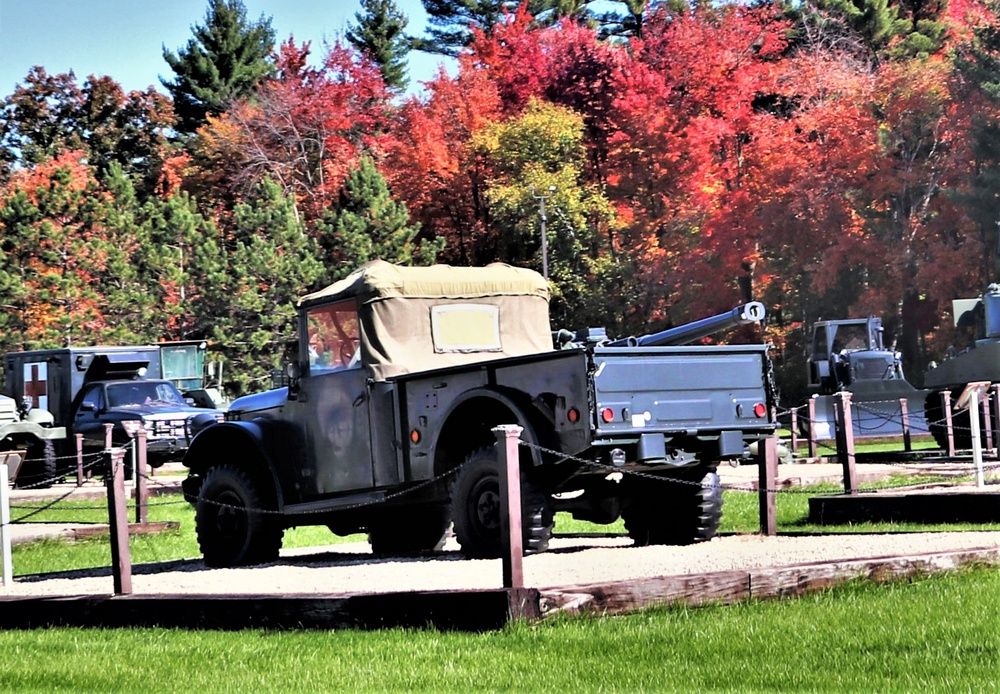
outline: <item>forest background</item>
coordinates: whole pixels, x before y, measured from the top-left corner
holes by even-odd
[[[553,327],[605,326],[615,336],[650,332],[759,299],[770,311],[762,338],[772,343],[782,393],[789,406],[804,395],[807,332],[814,320],[882,315],[890,342],[903,353],[911,382],[958,337],[951,324],[951,299],[978,295],[995,279],[1000,242],[1000,7],[995,0],[822,0],[740,3],[550,0],[422,0],[429,19],[424,36],[406,35],[406,18],[391,0],[365,0],[342,40],[322,47],[277,40],[267,17],[251,20],[239,0],[212,0],[186,46],[163,51],[172,75],[159,89],[125,92],[111,76],[52,75],[35,66],[0,107],[0,350],[184,340],[208,340],[212,358],[226,362],[226,388],[231,396],[265,389],[294,341],[294,300],[375,258],[401,263],[478,265],[499,261],[541,270],[541,209],[545,210]],[[458,57],[454,75],[443,70],[417,95],[407,95],[406,58],[413,49]],[[749,328],[729,339],[762,339]]]

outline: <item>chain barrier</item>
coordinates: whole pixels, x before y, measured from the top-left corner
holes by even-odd
[[[818,495],[817,489],[811,488],[760,488],[751,484],[721,484],[705,485],[699,481],[687,480],[664,476],[636,470],[630,470],[615,466],[566,454],[562,452],[540,446],[521,440],[518,444],[563,459],[570,460],[592,468],[656,481],[698,487],[750,493],[800,494]],[[924,486],[927,482],[915,484],[911,483],[896,485],[881,485],[866,487],[858,487],[857,492],[868,493],[917,486]],[[1000,469],[1000,463],[983,469]],[[954,479],[954,476],[941,474],[944,479]],[[928,476],[934,477],[933,473],[929,471]],[[841,492],[829,492],[833,495]]]
[[[79,488],[74,486],[62,495],[40,506],[27,506],[19,504],[10,506],[12,511],[29,511],[24,515],[11,519],[10,525],[22,523],[29,519],[55,507],[77,492]],[[40,480],[24,485],[19,485],[19,490],[35,490],[49,487],[62,481],[72,469],[68,468],[58,471],[57,465],[57,472]],[[83,472],[91,471],[104,463],[107,451],[101,451],[84,455]],[[48,456],[36,459],[25,459],[25,462],[49,462],[61,460],[72,460],[74,464],[72,470],[76,471],[78,458],[76,454],[61,456]],[[104,509],[91,509],[83,507],[70,509],[77,512],[95,511]],[[131,449],[133,445],[131,442],[111,451]],[[28,479],[33,479],[41,475],[31,475]],[[112,462],[118,456],[112,455]]]

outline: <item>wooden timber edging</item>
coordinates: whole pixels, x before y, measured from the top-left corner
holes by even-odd
[[[654,577],[615,582],[570,585],[541,589],[528,588],[351,595],[100,595],[46,597],[0,596],[0,628],[15,629],[60,626],[99,627],[154,627],[228,630],[250,628],[287,629],[375,629],[400,627],[471,631],[494,631],[515,620],[536,620],[563,613],[619,614],[647,607],[677,603],[689,605],[724,604],[751,599],[766,599],[809,594],[859,577],[882,582],[953,570],[968,564],[1000,565],[1000,547],[991,547],[912,555],[809,563],[790,566]]]
[[[925,554],[810,563],[788,566],[684,575],[661,576],[607,584],[581,584],[541,590],[543,616],[564,612],[614,614],[629,612],[644,607],[681,603],[686,605],[725,604],[752,599],[770,599],[808,594],[859,578],[884,582],[915,576],[954,570],[969,564],[1000,565],[1000,547],[978,548]]]
[[[226,630],[254,628],[275,629],[334,629],[433,628],[461,631],[486,631],[498,629],[516,619],[539,620],[539,592],[533,589],[511,588],[491,590],[394,593],[344,596],[330,595],[206,595],[202,594],[152,595],[94,595],[51,597],[0,597],[0,629],[46,628],[56,626],[95,628],[125,628],[150,627]]]

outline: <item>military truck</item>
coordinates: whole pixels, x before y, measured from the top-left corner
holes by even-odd
[[[884,346],[882,320],[876,316],[866,318],[816,321],[813,325],[812,347],[808,367],[809,388],[816,395],[815,418],[811,423],[807,417],[800,418],[806,433],[821,439],[834,438],[834,408],[838,392],[850,391],[855,405],[852,414],[855,437],[902,435],[902,414],[900,400],[906,398],[910,426],[913,431],[926,431],[924,412],[925,391],[917,389],[907,381],[903,373],[902,354]]]
[[[182,487],[196,508],[196,530],[205,562],[215,567],[259,563],[277,558],[285,528],[323,524],[339,535],[367,531],[374,553],[415,553],[439,547],[451,522],[464,555],[494,557],[501,551],[498,456],[494,426],[520,424],[524,546],[527,551],[546,550],[556,510],[602,524],[624,517],[628,532],[637,544],[692,543],[714,537],[721,517],[722,498],[715,467],[722,461],[745,457],[749,444],[774,432],[767,346],[686,346],[682,344],[718,329],[762,319],[763,306],[753,303],[727,314],[652,336],[609,341],[603,330],[560,331],[556,347],[548,318],[548,283],[536,272],[500,264],[474,268],[440,266],[413,268],[375,261],[328,287],[298,300],[298,359],[287,368],[288,386],[234,400],[224,422],[205,427],[194,439],[183,461],[190,471]]]
[[[953,406],[968,384],[978,382],[1000,383],[1000,284],[990,284],[981,297],[973,299],[957,299],[953,301],[953,317],[955,326],[969,343],[960,349],[950,349],[941,362],[930,364],[924,378],[927,390],[926,409],[930,430],[939,446],[946,449],[948,436],[944,415],[942,395],[943,391],[950,391]],[[972,445],[970,414],[968,408],[961,408],[953,414],[953,433],[955,446],[959,449],[970,449]],[[979,404],[980,431],[985,440],[986,421],[984,408]]]
[[[105,424],[112,424],[113,445],[121,445],[129,441],[141,424],[147,432],[147,458],[150,466],[157,467],[170,460],[179,460],[200,424],[223,419],[221,411],[195,407],[184,399],[174,384],[161,378],[160,350],[158,346],[125,347],[113,346],[93,346],[14,352],[5,355],[5,386],[7,395],[27,405],[33,411],[50,413],[54,424],[65,428],[69,436],[66,442],[56,446],[60,458],[70,457],[75,451],[75,434],[82,434],[84,449],[89,452],[103,449],[106,444]]]

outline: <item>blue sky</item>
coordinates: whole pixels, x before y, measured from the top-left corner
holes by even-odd
[[[173,51],[183,47],[192,36],[192,25],[204,24],[208,0],[0,0],[0,98],[8,96],[34,65],[42,65],[50,75],[73,70],[80,84],[90,75],[109,75],[127,90],[155,87],[165,93],[158,76],[172,80],[173,73],[162,57],[163,46]],[[312,40],[313,55],[321,54],[324,40],[331,42],[341,36],[360,8],[359,0],[244,0],[248,18],[270,17],[279,43],[293,34],[297,42]],[[437,72],[442,57],[412,53],[410,68],[411,92],[419,89],[418,80],[430,80]],[[396,0],[398,6],[409,18],[408,33],[422,34],[426,15],[419,0]]]

